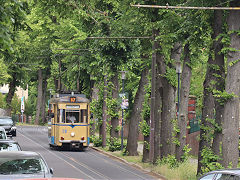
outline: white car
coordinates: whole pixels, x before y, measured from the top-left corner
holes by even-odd
[[[46,178],[51,178],[53,175],[53,171],[50,167],[49,169],[47,164],[43,158],[39,153],[28,151],[4,151],[0,152],[0,179],[8,180],[17,179],[23,179]]]

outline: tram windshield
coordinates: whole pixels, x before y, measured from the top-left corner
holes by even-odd
[[[66,123],[79,123],[79,111],[73,111],[75,110],[69,111],[69,109],[66,113]]]
[[[62,123],[88,123],[88,116],[87,111],[88,113],[87,109],[74,110],[60,109],[59,112],[59,122]]]

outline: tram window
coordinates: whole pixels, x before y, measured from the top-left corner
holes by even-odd
[[[65,122],[65,109],[60,109],[60,114],[59,121],[60,123]]]
[[[87,123],[87,109],[81,109],[81,121],[79,122],[83,123]]]
[[[57,118],[56,123],[59,123],[60,115],[60,109],[57,109]]]
[[[79,111],[75,112],[77,111],[67,111],[66,114],[66,123],[79,123]]]

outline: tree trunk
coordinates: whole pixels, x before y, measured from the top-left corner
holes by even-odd
[[[201,162],[203,158],[202,155],[202,153],[203,149],[212,147],[211,146],[212,136],[213,135],[212,132],[213,127],[211,121],[215,120],[214,119],[214,109],[215,107],[213,93],[212,91],[214,87],[213,86],[214,75],[213,62],[212,56],[210,54],[208,61],[208,65],[205,80],[203,85],[204,89],[203,96],[203,101],[202,118],[200,128],[200,140],[199,144],[198,163],[198,174],[201,174],[202,170],[202,167],[205,165]]]
[[[136,95],[134,101],[133,108],[131,114],[129,125],[129,131],[128,135],[127,146],[126,150],[127,150],[129,156],[134,156],[138,155],[137,149],[138,145],[137,143],[138,141],[139,130],[138,126],[140,121],[142,121],[142,118],[141,113],[143,108],[144,96],[146,92],[145,91],[145,86],[148,82],[148,80],[147,76],[149,72],[149,70],[150,69],[146,68],[142,71],[141,76],[141,77]]]
[[[47,122],[46,117],[46,101],[47,87],[47,81],[45,78],[43,81],[43,85],[42,92],[43,90],[42,95],[42,100],[41,115],[41,119],[43,124]]]
[[[60,93],[61,93],[61,86],[62,88],[61,81],[61,59],[59,59],[59,76],[57,81],[58,83],[57,88],[57,92]]]
[[[214,63],[219,67],[215,70],[216,72],[214,73],[218,75],[214,77],[217,79],[215,80],[216,84],[215,86],[216,90],[223,92],[225,87],[225,72],[224,55],[220,52],[223,47],[222,42],[221,44],[221,39],[218,39],[218,41],[214,41],[213,43],[215,54],[215,61]],[[223,16],[223,12],[221,11],[214,11],[214,17],[213,32],[214,30],[213,39],[214,39],[220,34],[222,33],[222,24],[223,24],[222,20]],[[222,139],[222,131],[218,130],[215,127],[214,136],[212,147],[214,154],[220,156],[221,145]],[[223,116],[224,106],[219,102],[217,98],[215,98],[215,109],[216,115],[215,122],[218,127],[222,127]]]
[[[155,105],[155,123],[154,130],[155,128],[154,135],[154,152],[153,163],[155,164],[158,159],[160,158],[160,154],[161,134],[161,112],[162,104],[163,88],[161,79],[160,72],[159,68],[157,66],[156,71],[157,75],[156,76],[156,88]],[[158,57],[159,53],[158,55],[157,53],[157,59]]]
[[[226,167],[230,165],[234,168],[236,168],[238,163],[239,152],[238,148],[239,144],[239,105],[240,83],[240,51],[232,51],[228,53],[228,59],[227,61],[228,65],[226,85],[226,92],[230,94],[234,94],[235,96],[231,98],[226,100],[224,109],[223,130],[223,141],[222,146],[223,162],[223,166]],[[235,50],[240,50],[240,38],[236,31],[240,30],[240,11],[230,10],[227,22],[228,22],[229,31],[231,31],[230,37],[231,39],[231,43],[230,48],[233,48]],[[240,0],[236,0],[229,3],[231,7],[240,7]]]
[[[162,111],[162,115],[161,120],[162,118],[161,125],[161,157],[167,157],[167,156],[172,154],[175,153],[175,146],[173,143],[173,124],[172,120],[176,118],[176,112],[175,93],[176,89],[174,88],[166,78],[163,78],[163,96]]]
[[[156,66],[157,56],[158,46],[159,42],[156,39],[156,38],[159,34],[159,30],[157,29],[153,29],[152,32],[153,39],[152,50],[152,60],[151,69],[152,73],[151,82],[151,96],[150,113],[150,144],[149,155],[149,159],[152,163],[153,162],[154,156],[154,149],[155,143],[154,145],[155,137],[155,129],[154,131],[155,125],[155,109],[156,86]]]
[[[177,138],[179,142],[179,145],[176,145],[176,159],[179,161],[183,160],[181,159],[184,154],[184,148],[186,144],[187,127],[188,117],[188,103],[189,99],[190,85],[192,73],[192,70],[190,66],[191,61],[190,59],[190,55],[189,44],[187,43],[184,48],[184,56],[183,69],[181,77],[181,82],[180,95],[180,99],[178,107],[179,111],[179,113],[177,117],[178,123],[179,132],[177,134]],[[180,57],[179,60],[180,62]]]
[[[143,152],[142,162],[150,162],[149,155],[149,148],[150,136],[144,136],[144,139]],[[150,126],[150,119],[148,119],[150,118],[146,119],[146,123]]]
[[[12,76],[12,80],[9,85],[9,92],[8,92],[6,100],[7,104],[7,108],[6,112],[8,116],[11,116],[11,108],[12,110],[11,105],[12,99],[16,90],[16,76],[15,72]]]
[[[104,95],[103,102],[103,114],[101,130],[102,134],[102,147],[105,147],[106,145],[106,127],[107,123],[106,125],[107,121],[107,103],[106,105],[107,97],[107,78],[105,74],[104,79],[104,92],[102,93],[104,93],[103,97]]]
[[[91,93],[91,99],[94,100],[98,100],[98,96],[99,88],[98,90],[97,85],[94,81],[93,83],[93,87]],[[95,135],[96,127],[96,116],[95,118],[94,113],[92,119],[93,122],[91,126],[90,135],[92,135],[90,136]]]
[[[113,87],[112,88],[112,99],[113,99],[117,100],[119,95],[118,96],[119,92],[119,89],[118,74],[116,71],[115,74],[112,78],[111,80],[112,82]],[[114,137],[117,138],[119,137],[119,130],[118,132],[117,128],[119,125],[119,121],[118,117],[120,116],[115,116],[117,117],[112,117],[111,120],[111,127],[112,125],[110,132],[110,136],[114,138]],[[119,111],[119,109],[117,106],[114,111],[117,112]]]
[[[157,66],[160,71],[161,80],[163,88],[162,103],[161,126],[160,124],[161,130],[161,135],[160,133],[161,139],[161,148],[160,146],[161,157],[166,157],[170,154],[173,154],[175,151],[175,147],[173,143],[173,125],[172,120],[176,118],[176,111],[175,94],[176,88],[172,86],[165,76],[166,70],[166,65],[164,61],[163,55],[159,55],[157,59],[156,58]],[[160,47],[157,49],[160,50]],[[159,109],[154,109],[157,110]]]
[[[40,121],[40,116],[42,104],[43,92],[43,78],[42,69],[39,69],[38,72],[38,93],[37,100],[36,113],[35,124],[37,124],[38,125]]]

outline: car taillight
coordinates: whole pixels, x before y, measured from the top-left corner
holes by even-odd
[[[81,140],[84,140],[84,137],[81,137]]]
[[[61,137],[61,140],[64,140],[64,137]]]

